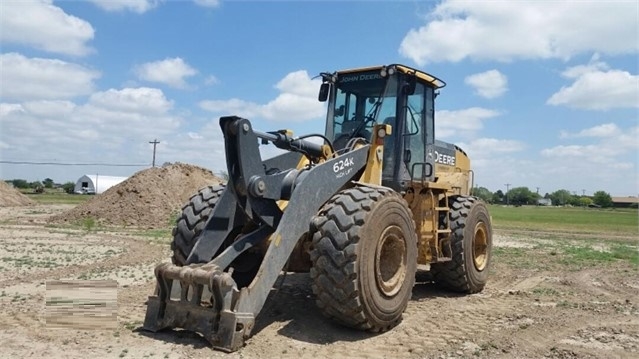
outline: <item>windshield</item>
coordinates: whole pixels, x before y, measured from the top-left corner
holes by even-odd
[[[335,85],[336,87],[333,111],[329,111],[329,117],[332,112],[332,118],[328,119],[327,136],[333,140],[335,149],[342,149],[351,138],[360,137],[370,141],[372,126],[376,123],[383,123],[385,119],[395,117],[397,81],[395,76],[383,78],[377,70],[367,72],[341,74]]]

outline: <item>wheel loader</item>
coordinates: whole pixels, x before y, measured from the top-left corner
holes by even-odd
[[[467,153],[455,145],[435,140],[434,101],[445,82],[432,75],[405,65],[394,64],[322,73],[318,99],[328,104],[325,133],[295,137],[289,130],[260,132],[246,119],[235,116],[221,117],[220,124],[224,136],[228,179],[227,184],[206,187],[193,196],[185,206],[173,232],[172,263],[162,263],[155,268],[156,290],[149,298],[143,328],[154,332],[167,328],[181,328],[199,333],[216,349],[232,353],[241,348],[252,333],[256,319],[279,276],[287,272],[309,272],[317,306],[324,315],[345,326],[375,332],[387,331],[399,323],[410,299],[417,271],[428,271],[436,284],[457,292],[474,293],[484,289],[491,261],[492,239],[491,218],[484,203],[469,194],[474,180]],[[259,145],[271,144],[283,150],[283,154],[267,159],[261,159]]]

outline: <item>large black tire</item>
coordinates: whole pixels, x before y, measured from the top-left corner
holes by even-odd
[[[323,207],[311,223],[312,247],[310,255],[313,265],[310,272],[317,303],[324,315],[346,326],[376,332],[385,331],[398,324],[412,294],[415,278],[417,254],[417,239],[414,222],[407,204],[395,191],[383,188],[356,187],[339,192]]]
[[[182,266],[184,265],[197,239],[217,202],[225,189],[224,185],[206,186],[199,190],[198,193],[192,196],[187,204],[183,206],[181,214],[172,232],[173,238],[171,245],[173,252],[172,261],[175,265]]]
[[[468,293],[474,293],[482,291],[487,282],[492,256],[492,228],[489,213],[484,203],[475,197],[458,196],[450,198],[450,207],[449,220],[451,232],[451,240],[452,260],[448,262],[433,264],[431,270],[436,283],[446,288],[457,292]]]

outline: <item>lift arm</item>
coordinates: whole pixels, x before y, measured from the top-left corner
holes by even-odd
[[[323,147],[304,140],[292,140],[254,131],[249,121],[238,117],[224,117],[219,121],[224,134],[229,178],[228,189],[214,210],[206,228],[212,228],[211,223],[217,223],[217,234],[214,229],[209,234],[229,235],[233,225],[245,218],[256,224],[256,229],[241,236],[213,259],[223,240],[203,241],[201,237],[188,259],[189,265],[182,267],[164,263],[156,267],[157,290],[155,295],[149,298],[144,328],[153,331],[176,327],[199,332],[217,349],[230,352],[239,349],[250,335],[257,315],[261,310],[272,287],[289,258],[297,242],[308,230],[311,219],[331,197],[360,176],[366,167],[370,145],[364,145],[342,155],[303,169],[290,168],[271,174],[266,173],[258,148],[258,140],[281,141],[279,146],[286,146],[286,140],[293,144],[289,148],[297,152],[301,147],[307,155],[318,156],[324,153]],[[239,290],[231,275],[233,260],[245,251],[270,239],[266,255],[252,283]],[[176,281],[180,286],[180,298],[171,297],[172,287]],[[276,203],[281,200],[290,200],[284,212]]]

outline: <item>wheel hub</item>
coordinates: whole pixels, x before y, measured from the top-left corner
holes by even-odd
[[[385,229],[381,235],[381,239],[377,247],[375,266],[376,280],[378,287],[385,296],[393,296],[399,292],[406,275],[406,244],[400,228],[396,226],[392,226]]]
[[[475,268],[479,271],[484,270],[487,264],[488,258],[488,231],[485,222],[478,222],[475,227],[474,231],[473,242],[473,260]]]

